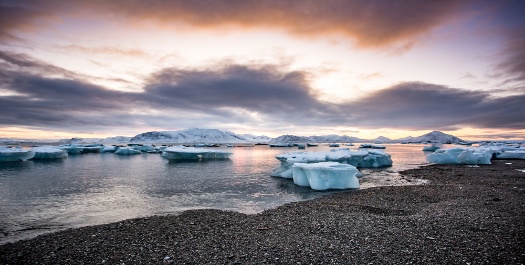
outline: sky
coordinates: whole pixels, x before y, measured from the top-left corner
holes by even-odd
[[[525,139],[525,5],[525,1],[402,0],[398,1],[352,0],[298,0],[294,1],[206,0],[179,1],[149,0],[75,0],[0,0],[0,138],[41,138],[55,139],[77,137],[99,138],[119,135],[130,136],[149,131],[178,130],[196,127],[211,128],[276,137],[283,134],[306,135],[340,134],[368,139],[384,136],[394,139],[439,130],[466,139]]]

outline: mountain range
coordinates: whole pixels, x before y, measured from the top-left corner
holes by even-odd
[[[87,143],[110,144],[143,143],[155,144],[154,143],[178,144],[213,143],[262,143],[266,144],[271,143],[343,143],[364,142],[387,143],[460,143],[464,141],[457,137],[438,131],[433,131],[417,137],[406,137],[392,140],[386,137],[381,136],[374,139],[364,139],[343,135],[300,136],[292,135],[284,135],[274,138],[266,136],[258,136],[250,134],[236,134],[230,131],[226,131],[215,129],[208,129],[193,128],[189,129],[176,131],[154,131],[142,133],[132,137],[119,136],[106,138],[102,139],[98,138],[78,138],[64,139],[59,141],[60,144],[72,144]],[[14,139],[2,139],[5,144]]]

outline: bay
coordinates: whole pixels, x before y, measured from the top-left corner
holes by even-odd
[[[271,177],[268,175],[280,164],[275,155],[286,152],[297,151],[297,148],[271,148],[267,146],[220,148],[234,153],[230,160],[223,160],[191,162],[174,162],[166,160],[158,154],[146,154],[130,156],[121,156],[110,153],[90,153],[70,156],[64,159],[53,161],[33,161],[0,163],[0,244],[64,229],[115,222],[127,219],[155,215],[176,214],[185,210],[209,208],[235,211],[250,214],[277,207],[286,203],[311,199],[338,191],[315,191],[308,188],[296,186],[291,180]],[[396,172],[425,164],[425,154],[421,150],[424,145],[412,144],[407,145],[391,144],[384,150],[391,155],[394,163],[392,167],[376,169],[361,169],[364,176],[360,181],[362,188],[382,186],[415,184],[404,179]],[[310,147],[305,151],[326,151],[333,149],[325,145]]]

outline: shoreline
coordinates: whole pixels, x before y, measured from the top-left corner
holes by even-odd
[[[469,167],[465,165],[431,165],[399,172],[403,176],[429,180],[429,184],[409,186],[382,187],[336,193],[312,200],[291,203],[253,215],[217,210],[189,210],[179,215],[159,216],[126,220],[116,223],[65,230],[11,243],[0,245],[0,263],[7,264],[127,263],[220,264],[226,263],[257,264],[305,264],[424,263],[524,264],[525,260],[525,174],[517,169],[525,169],[525,160],[494,160],[492,165]]]

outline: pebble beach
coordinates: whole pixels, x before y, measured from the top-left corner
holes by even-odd
[[[161,216],[127,220],[115,223],[66,230],[12,243],[0,245],[0,264],[525,264],[525,160],[495,160],[492,165],[469,166],[465,165],[431,165],[401,172],[404,177],[429,180],[423,185],[373,188],[343,192],[308,201],[291,203],[253,215],[211,209],[186,211],[179,215]]]

